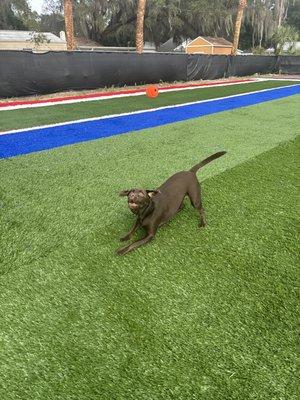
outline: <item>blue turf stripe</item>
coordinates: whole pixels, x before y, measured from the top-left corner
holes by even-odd
[[[42,128],[30,131],[26,130],[19,132],[10,134],[0,135],[0,158],[7,158],[76,143],[103,138],[148,128],[150,128],[224,111],[252,105],[293,95],[300,93],[300,85],[293,86],[242,95],[221,99],[176,107],[171,106],[165,109],[157,110],[122,116],[117,116],[109,118],[77,123],[70,123],[63,125],[54,127]]]

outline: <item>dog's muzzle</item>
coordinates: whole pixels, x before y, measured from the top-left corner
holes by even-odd
[[[127,205],[129,205],[130,210],[135,211],[139,208],[139,205],[133,202],[131,202]]]

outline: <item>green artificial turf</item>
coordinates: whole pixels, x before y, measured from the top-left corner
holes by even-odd
[[[155,99],[150,99],[145,96],[140,96],[123,98],[61,105],[46,107],[5,111],[0,111],[0,132],[3,131],[68,121],[79,119],[88,118],[112,114],[116,114],[171,105],[216,98],[259,90],[291,85],[295,84],[295,81],[265,81],[245,84],[239,84],[231,86],[205,88],[166,93],[162,93]]]
[[[296,333],[298,317],[297,308],[297,187],[299,141],[293,140],[298,132],[300,96],[289,98],[144,131],[0,161],[1,270],[0,285],[0,397],[5,399],[159,400],[296,399]],[[152,243],[122,258],[114,255],[119,236],[128,229],[133,219],[117,192],[130,186],[155,187],[175,171],[187,168],[218,149],[226,149],[228,154],[205,168],[198,176],[202,182],[208,227],[199,231],[197,214],[187,202],[184,210],[169,224],[161,229]]]

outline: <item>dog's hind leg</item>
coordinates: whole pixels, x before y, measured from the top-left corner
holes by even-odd
[[[201,197],[201,188],[199,182],[195,182],[195,184],[189,189],[188,193],[192,206],[198,210],[200,218],[199,227],[204,227],[206,224],[205,211],[202,204]]]
[[[177,212],[180,212],[184,207],[184,199],[183,199],[181,204],[180,204],[179,208]]]

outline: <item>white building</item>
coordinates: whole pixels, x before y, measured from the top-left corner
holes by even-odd
[[[65,50],[67,49],[66,42],[62,34],[62,38],[61,38],[49,32],[36,32],[28,31],[6,30],[0,30],[0,50],[27,50],[38,51]]]

